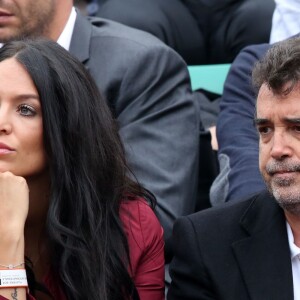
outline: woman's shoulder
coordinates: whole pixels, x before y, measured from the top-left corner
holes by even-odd
[[[145,199],[141,197],[140,197],[130,200],[123,200],[121,203],[120,210],[120,214],[121,218],[129,211],[137,213],[142,217],[145,218],[152,218],[156,220],[157,220],[157,217],[156,217],[153,209]]]
[[[140,231],[146,230],[149,225],[154,226],[153,230],[154,229],[161,231],[161,226],[152,208],[144,198],[139,197],[133,200],[126,200],[121,202],[120,211],[120,217],[126,229],[130,224],[130,226],[135,225],[134,229]]]
[[[124,228],[125,233],[128,239],[129,247],[131,247],[135,244],[141,249],[147,248],[151,244],[163,240],[163,230],[153,210],[150,206],[145,199],[141,198],[136,198],[138,199],[122,201],[120,209],[120,217],[122,221]]]
[[[153,210],[143,198],[138,198],[135,200],[127,201],[123,201],[120,208],[120,217],[123,224],[123,228],[127,238],[129,249],[131,269],[131,275],[135,278],[135,282],[140,294],[147,285],[144,281],[145,277],[139,275],[146,273],[150,276],[147,280],[151,277],[151,270],[156,270],[155,275],[158,279],[159,282],[158,287],[163,289],[164,265],[164,249],[163,230]],[[160,277],[162,278],[162,282],[160,281]]]

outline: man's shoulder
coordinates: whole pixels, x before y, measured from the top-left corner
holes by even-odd
[[[264,43],[260,44],[256,44],[248,46],[247,46],[243,49],[242,49],[241,53],[245,52],[247,53],[251,53],[257,56],[261,56],[265,54],[266,51],[270,48],[271,48],[272,44],[267,43]]]
[[[186,66],[182,58],[172,49],[155,37],[148,33],[120,24],[116,22],[101,18],[88,18],[78,15],[76,21],[71,41],[70,52],[82,61],[87,64],[90,69],[95,73],[103,72],[109,67],[108,72],[112,72],[117,73],[130,71],[134,73],[139,72],[150,63],[151,63],[164,71],[167,68],[176,69],[187,71]],[[165,65],[168,63],[167,67],[163,69],[161,65]],[[101,70],[95,67],[101,65]]]
[[[97,17],[87,18],[87,20],[92,24],[92,33],[91,38],[95,41],[105,41],[105,43],[109,42],[117,46],[119,45],[138,48],[155,48],[170,49],[164,43],[154,36],[149,33],[121,24],[117,22],[102,18]]]
[[[224,204],[211,208],[192,214],[187,217],[193,226],[198,230],[204,230],[204,228],[212,227],[217,228],[232,228],[238,226],[241,220],[247,215],[247,216],[255,214],[259,215],[263,215],[274,208],[277,209],[277,205],[274,200],[267,191],[265,190],[250,197],[236,203],[228,202]]]
[[[243,68],[248,68],[252,70],[254,64],[263,57],[268,50],[271,46],[270,44],[264,43],[266,44],[261,44],[251,45],[246,47],[242,49],[233,62],[232,65],[231,69],[235,70],[234,69],[242,67]],[[251,72],[249,72],[249,77],[251,74]]]
[[[280,41],[273,44],[268,43],[256,44],[247,46],[240,51],[240,52],[235,59],[233,63],[233,65],[237,65],[241,63],[250,62],[250,64],[252,64],[258,60],[261,60],[269,49],[274,45],[278,43],[280,43]],[[299,38],[300,34],[300,33],[287,39]]]

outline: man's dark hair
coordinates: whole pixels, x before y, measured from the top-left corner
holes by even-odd
[[[300,81],[300,38],[296,37],[297,38],[291,38],[275,44],[269,49],[264,57],[255,66],[252,73],[253,86],[258,90],[265,83],[275,94],[282,95],[286,95],[290,93]]]
[[[82,64],[56,43],[45,40],[26,40],[7,43],[0,51],[0,62],[13,57],[24,67],[31,77],[37,89],[42,106],[44,147],[47,154],[51,185],[48,214],[46,224],[48,242],[50,246],[51,264],[54,274],[58,274],[63,289],[68,299],[112,300],[131,299],[134,286],[128,271],[130,267],[128,245],[119,214],[121,200],[134,200],[138,195],[154,201],[153,196],[128,177],[128,170],[124,156],[124,151],[118,133],[117,126],[104,99],[100,94],[94,81]]]

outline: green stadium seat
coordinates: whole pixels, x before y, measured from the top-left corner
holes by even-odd
[[[188,66],[189,73],[190,75],[192,88],[193,90],[200,89],[204,89],[211,92],[221,95],[223,92],[224,83],[230,67],[230,64],[213,64],[211,65],[202,65]]]

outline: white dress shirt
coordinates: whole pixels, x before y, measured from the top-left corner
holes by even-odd
[[[291,257],[292,268],[293,278],[294,299],[295,300],[300,300],[300,248],[294,244],[294,237],[290,226],[288,222],[286,222],[287,227],[287,231]]]
[[[75,9],[73,6],[71,13],[63,31],[59,37],[57,41],[57,43],[63,47],[67,50],[69,50],[72,36],[75,24],[77,14]]]

